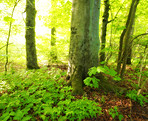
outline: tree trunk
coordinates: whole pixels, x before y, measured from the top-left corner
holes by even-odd
[[[7,73],[7,66],[9,62],[9,57],[8,59],[9,55],[8,57],[9,47],[9,43],[11,32],[12,25],[12,21],[13,20],[11,20],[9,25],[9,30],[6,44],[6,57],[5,70],[5,76]],[[11,19],[12,19],[13,19],[13,15],[16,7],[20,0],[16,0],[11,14]],[[2,46],[2,48],[3,48],[3,47]],[[1,49],[1,48],[0,47],[0,49]]]
[[[123,53],[124,51],[123,58],[123,65],[121,70],[121,74],[120,77],[123,78],[126,66],[128,54],[129,46],[130,42],[129,44],[130,39],[131,35],[130,37],[132,31],[132,27],[134,23],[135,15],[138,3],[139,3],[139,0],[132,0],[132,2],[128,18],[129,23],[126,29],[126,31],[123,39],[124,43],[122,44],[124,44],[124,48]]]
[[[109,9],[110,3],[109,5],[109,0],[104,0],[104,5],[105,5],[103,17],[102,24],[102,28],[101,41],[101,47],[100,58],[100,62],[106,61],[105,60],[105,51],[104,51],[106,43],[106,36],[107,28],[109,13]]]
[[[35,0],[26,0],[26,36],[25,34],[26,40],[26,52],[27,68],[30,69],[38,69],[39,67],[37,63],[36,47],[35,42],[35,19],[36,13],[35,4]]]
[[[132,54],[132,47],[131,45],[128,51],[128,55],[126,64],[131,65],[132,63],[131,64]]]
[[[50,54],[51,58],[51,62],[56,62],[57,60],[57,54],[56,41],[56,30],[55,23],[54,18],[55,20],[54,15],[55,15],[54,10],[57,6],[55,5],[57,5],[57,1],[53,0],[51,0],[51,6],[52,4],[51,9],[52,13],[50,14],[52,14],[51,21],[51,49]]]
[[[123,31],[120,37],[119,51],[118,55],[117,70],[118,74],[119,74],[121,70],[121,66],[122,60],[123,58],[123,65],[121,75],[122,78],[123,76],[123,75],[126,65],[128,52],[129,46],[129,41],[131,36],[130,36],[132,31],[132,27],[134,23],[134,20],[137,6],[139,2],[139,0],[132,0],[131,6],[130,9],[128,16],[127,22],[126,23],[126,27]]]
[[[57,60],[57,55],[56,42],[56,28],[54,26],[51,30],[51,50],[50,54],[52,59],[51,61],[53,61],[53,62]]]
[[[129,45],[128,45],[128,50],[127,51],[129,51],[127,52],[127,61],[126,64],[131,65],[132,63],[131,63],[131,59],[132,59],[132,44],[133,44],[132,38],[133,38],[133,33],[134,33],[134,23],[133,23],[132,30],[131,30],[130,38],[129,38]],[[122,62],[123,62],[123,58],[122,58]],[[134,19],[135,20],[135,18]],[[135,21],[134,22],[135,22]]]
[[[72,7],[72,11],[71,30],[71,38],[70,42],[69,59],[69,71],[68,73],[70,77],[70,81],[72,85],[73,90],[72,94],[75,95],[82,95],[83,93],[82,84],[83,78],[84,80],[87,76],[88,69],[94,66],[98,67],[98,61],[99,41],[99,16],[100,4],[100,0],[73,0]]]

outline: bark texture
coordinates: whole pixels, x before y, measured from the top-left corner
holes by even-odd
[[[68,73],[70,77],[70,81],[72,85],[73,91],[73,95],[82,95],[83,93],[82,84],[83,78],[84,80],[87,76],[87,73],[89,68],[94,66],[98,66],[98,61],[99,41],[99,16],[100,4],[100,0],[73,0],[72,7],[72,11],[71,30],[71,38],[70,42],[69,59],[69,66]]]
[[[100,62],[106,61],[105,60],[105,51],[104,51],[106,43],[106,37],[107,27],[109,15],[109,9],[110,3],[109,5],[109,0],[104,0],[104,6],[105,4],[103,18],[102,23],[102,27],[101,40],[101,47],[100,58]]]
[[[54,26],[51,30],[51,52],[50,53],[52,61],[55,62],[57,59],[57,55],[56,42],[56,28]]]
[[[26,0],[26,36],[25,34],[26,40],[26,54],[27,68],[30,69],[38,69],[39,67],[37,63],[36,47],[35,42],[35,19],[36,13],[35,4],[35,0]]]
[[[126,27],[123,31],[120,37],[119,53],[118,56],[117,71],[119,74],[121,70],[121,78],[123,78],[124,73],[126,66],[128,54],[129,46],[130,36],[131,38],[130,34],[131,36],[132,28],[134,23],[135,15],[138,3],[139,3],[139,0],[132,0],[131,6],[130,9],[128,16],[127,22],[126,23]],[[122,57],[123,59],[123,65],[121,69]]]

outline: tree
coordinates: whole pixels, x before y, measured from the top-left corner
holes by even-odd
[[[110,3],[109,5],[109,0],[104,0],[104,6],[105,4],[103,18],[102,22],[102,26],[101,39],[101,47],[100,58],[100,62],[106,61],[105,60],[105,51],[104,51],[106,43],[106,36],[107,28],[109,13],[109,9]]]
[[[50,61],[56,61],[57,59],[57,55],[56,42],[56,27],[53,26],[54,25],[53,19],[54,15],[53,14],[56,14],[52,12],[52,17],[53,16],[51,19],[51,25],[54,27],[51,28],[51,53],[50,51],[51,58],[52,60]],[[55,7],[54,0],[51,0],[51,6],[52,4],[51,11],[54,11],[52,9],[56,8]]]
[[[12,25],[13,15],[16,7],[20,0],[16,0],[13,8],[12,13],[10,18],[12,19],[10,19],[9,30],[6,44],[6,57],[5,70],[5,74],[7,74],[7,71],[8,59],[9,61],[8,56],[9,42],[10,38]],[[1,48],[0,47],[0,49],[1,49]]]
[[[35,42],[35,19],[36,13],[35,4],[35,0],[26,0],[26,36],[25,34],[26,40],[26,51],[27,67],[29,69],[38,69],[39,67],[37,63],[36,47]]]
[[[57,60],[57,55],[56,42],[56,28],[54,27],[52,28],[51,29],[51,50],[50,54],[52,59],[51,61],[53,61],[53,62]]]
[[[99,41],[99,16],[100,4],[100,0],[73,0],[72,7],[72,11],[71,30],[70,46],[69,55],[69,69],[68,73],[70,77],[70,81],[73,89],[73,95],[82,95],[83,93],[82,85],[82,80],[86,78],[87,77],[87,73],[90,67],[97,67],[98,65],[98,61]]]
[[[128,16],[127,22],[126,23],[126,27],[123,31],[120,37],[119,53],[118,56],[117,71],[119,73],[121,69],[121,72],[121,78],[123,78],[124,73],[127,61],[129,46],[130,40],[131,36],[130,36],[132,31],[132,27],[134,23],[135,15],[138,3],[139,3],[139,0],[132,0],[131,6],[130,9]],[[121,62],[123,58],[123,64],[122,69],[121,66]]]

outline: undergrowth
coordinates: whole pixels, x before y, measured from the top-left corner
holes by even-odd
[[[104,97],[100,98],[100,104],[95,102],[95,100],[90,100],[86,97],[82,97],[79,99],[71,95],[72,87],[68,86],[65,80],[66,73],[59,69],[55,68],[43,68],[38,70],[27,70],[29,71],[23,70],[18,72],[14,70],[9,72],[7,75],[0,75],[0,121],[33,121],[37,120],[42,121],[72,121],[76,120],[80,121],[84,119],[92,119],[97,117],[102,114],[102,108],[98,106],[102,103],[103,104],[107,103]],[[88,73],[89,77],[84,80],[84,83],[92,88],[99,88],[99,82],[102,80],[96,79],[94,75],[101,72],[106,74],[112,76],[114,81],[121,81],[121,80],[115,71],[106,67],[92,67]],[[137,102],[142,106],[148,102],[146,96],[141,95],[143,94],[137,95],[137,90],[128,91],[125,97],[127,97]],[[118,111],[118,107],[116,106],[107,110],[109,114],[115,121],[115,118],[119,120],[123,120],[124,116]]]
[[[43,68],[43,69],[27,71],[20,71],[19,73],[15,72],[14,74],[10,73],[5,76],[1,75],[0,78],[0,120],[3,121],[11,120],[25,121],[32,120],[30,121],[38,120],[42,120],[46,121],[51,120],[56,120],[61,121],[68,120],[72,121],[76,120],[80,120],[87,118],[91,118],[96,117],[96,114],[101,114],[101,107],[97,106],[99,104],[95,102],[83,97],[82,99],[77,99],[73,96],[71,94],[71,87],[66,86],[66,81],[61,77],[66,75],[65,71],[64,73],[59,69],[52,68],[51,70],[47,70],[47,68]]]

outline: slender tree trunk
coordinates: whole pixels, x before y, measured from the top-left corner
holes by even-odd
[[[54,23],[55,25],[54,20],[55,19],[54,16],[55,12],[54,14],[53,11],[57,6],[56,5],[56,1],[55,0],[51,0],[51,5],[52,5],[51,9],[52,11],[52,15],[53,17],[51,19],[51,27],[52,25],[51,32],[51,52],[50,50],[51,61],[53,62],[57,61],[57,54],[56,41],[56,27],[54,27]]]
[[[87,73],[89,68],[95,66],[97,67],[98,65],[98,61],[99,41],[99,16],[100,4],[100,0],[73,0],[72,7],[72,11],[71,30],[70,51],[69,52],[69,71],[70,81],[72,85],[73,91],[73,95],[82,95],[83,93],[82,84],[83,78],[84,80],[87,76]]]
[[[105,5],[103,17],[102,24],[102,28],[101,41],[101,47],[100,58],[100,62],[106,61],[105,60],[105,51],[104,51],[106,43],[106,36],[107,28],[109,13],[109,9],[110,3],[109,5],[109,0],[104,0],[104,5]]]
[[[132,0],[132,2],[128,18],[129,22],[128,26],[127,26],[125,34],[123,39],[124,41],[123,45],[124,43],[124,48],[123,53],[124,51],[123,58],[123,65],[121,70],[121,74],[120,77],[123,78],[126,66],[128,54],[129,45],[130,37],[132,31],[132,27],[134,23],[135,15],[138,3],[139,3],[139,0]]]
[[[132,41],[134,30],[135,17],[134,20],[131,32],[130,37],[129,44],[128,53],[127,60],[126,64],[131,65],[129,64],[133,64],[131,63],[132,55],[132,47],[133,41]]]
[[[11,20],[9,25],[9,30],[6,44],[6,57],[5,70],[5,76],[7,73],[7,69],[8,71],[7,67],[9,60],[8,55],[9,43],[11,32],[12,25],[12,21],[13,20]],[[11,14],[11,19],[12,19],[13,19],[13,15],[16,7],[20,0],[16,0]]]
[[[132,28],[134,21],[136,10],[137,6],[139,2],[139,0],[132,0],[131,6],[130,9],[128,16],[127,22],[126,23],[126,27],[123,31],[120,37],[119,50],[118,56],[117,69],[118,74],[120,73],[121,69],[122,57],[123,59],[123,63],[121,78],[123,76],[126,65],[127,64],[123,64],[126,63],[127,62],[127,58],[128,52],[127,54],[129,47],[129,41],[132,29]]]
[[[30,69],[38,69],[39,67],[37,63],[36,47],[35,42],[35,19],[36,13],[35,4],[35,0],[26,0],[26,36],[25,34],[26,40],[26,52],[27,68]]]
[[[54,26],[51,30],[51,50],[50,54],[52,59],[52,61],[56,61],[57,59],[57,55],[56,42],[56,28]]]
[[[132,55],[132,46],[129,48],[127,60],[127,64],[129,65],[133,64],[131,63]]]

